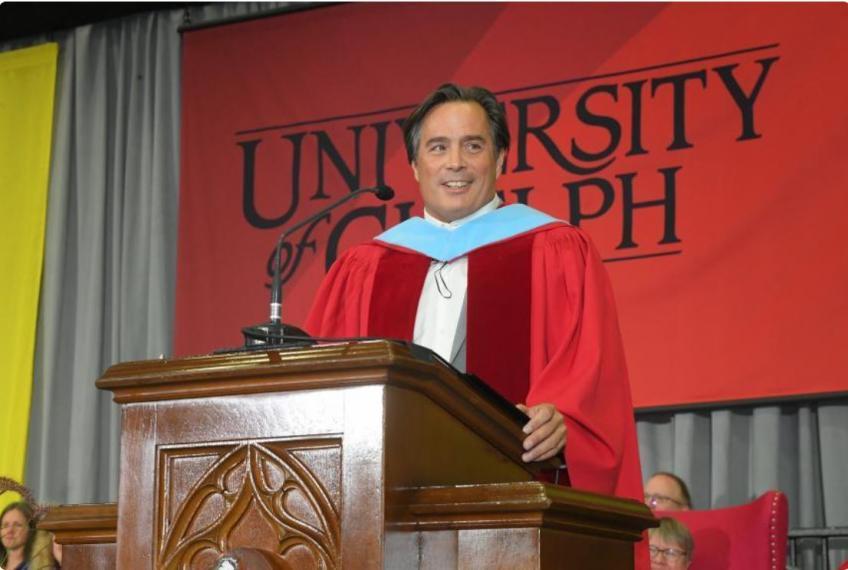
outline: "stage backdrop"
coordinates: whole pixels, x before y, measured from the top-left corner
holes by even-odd
[[[581,226],[592,236],[606,264],[614,286],[637,408],[846,391],[848,363],[848,257],[844,243],[848,197],[845,154],[848,140],[847,5],[584,4],[357,4],[332,6],[188,32],[184,36],[182,123],[182,175],[175,353],[194,354],[240,343],[239,327],[266,321],[270,259],[279,232],[357,187],[389,183],[399,194],[389,205],[366,195],[294,236],[284,254],[284,321],[302,324],[320,279],[340,252],[421,211],[422,205],[403,150],[400,122],[423,96],[444,81],[484,85],[496,92],[505,107],[514,140],[499,187],[508,203],[523,202]]]

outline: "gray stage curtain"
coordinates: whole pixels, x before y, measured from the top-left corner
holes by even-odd
[[[848,398],[810,403],[747,407],[688,412],[639,414],[637,424],[644,478],[657,471],[670,471],[682,477],[690,487],[695,509],[717,508],[742,504],[771,489],[781,490],[788,496],[790,528],[848,527]],[[807,569],[826,567],[810,543],[801,553],[801,567]],[[831,568],[838,568],[838,562],[848,558],[847,544],[835,544],[831,552]]]
[[[99,502],[117,499],[120,421],[118,408],[111,400],[111,394],[97,390],[93,382],[109,365],[123,361],[153,358],[170,353],[174,307],[179,179],[179,122],[180,40],[178,29],[187,18],[200,22],[280,8],[280,4],[251,3],[198,6],[187,13],[181,10],[148,13],[3,45],[4,50],[55,40],[60,46],[43,276],[25,479],[40,501],[60,503]]]
[[[26,479],[41,501],[76,502],[115,500],[117,496],[119,413],[109,394],[95,389],[94,380],[111,363],[155,357],[169,351],[173,310],[179,155],[179,37],[175,32],[182,19],[180,12],[162,12],[100,25],[80,27],[59,37],[60,46],[46,241]]]
[[[187,13],[164,10],[0,46],[0,51],[52,40],[60,43],[60,53],[46,243],[27,465],[26,481],[41,501],[64,503],[109,501],[117,498],[119,416],[110,394],[95,390],[94,381],[113,362],[157,357],[170,352],[174,303],[179,167],[179,28]],[[690,481],[698,508],[717,507],[746,502],[769,488],[779,488],[789,495],[791,527],[848,526],[848,477],[844,476],[848,454],[848,399],[828,402],[643,415],[638,423],[644,474],[668,469]],[[284,8],[281,4],[218,4],[194,7],[188,14],[194,23]]]

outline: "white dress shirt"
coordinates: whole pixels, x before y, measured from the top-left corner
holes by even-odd
[[[465,365],[464,359],[466,294],[467,290],[468,259],[466,255],[448,262],[432,261],[425,279],[418,304],[414,328],[413,342],[431,349],[442,357],[464,371]],[[500,206],[501,200],[496,195],[492,200],[470,215],[452,222],[443,222],[435,218],[425,210],[424,219],[438,227],[453,230],[470,221],[495,210]],[[454,361],[460,351],[463,355],[460,362]]]

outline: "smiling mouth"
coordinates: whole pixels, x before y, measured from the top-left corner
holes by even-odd
[[[471,185],[471,181],[467,180],[458,180],[454,181],[447,181],[442,183],[442,185],[451,190],[459,190],[464,189]]]

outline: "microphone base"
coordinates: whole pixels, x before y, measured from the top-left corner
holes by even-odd
[[[297,327],[283,323],[266,322],[262,324],[243,328],[242,333],[245,341],[244,348],[250,350],[257,350],[265,348],[290,348],[310,346],[317,343],[306,332]]]

